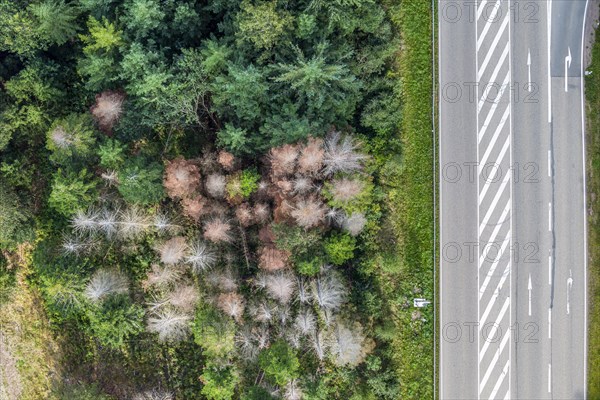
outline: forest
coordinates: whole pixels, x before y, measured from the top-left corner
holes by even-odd
[[[433,398],[433,310],[413,308],[412,298],[433,296],[431,92],[431,8],[426,0],[0,0],[0,399],[269,400]]]

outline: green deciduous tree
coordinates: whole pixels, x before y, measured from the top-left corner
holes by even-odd
[[[210,400],[231,400],[235,394],[235,389],[240,381],[239,372],[232,366],[220,366],[212,362],[208,362],[206,365],[200,378],[204,385],[201,392]]]
[[[93,149],[95,142],[95,137],[92,120],[89,114],[71,114],[55,122],[47,133],[46,148],[52,152],[50,159],[56,163],[65,165],[78,160],[82,160],[88,157],[93,153]]]
[[[140,333],[143,329],[143,319],[144,311],[138,304],[132,304],[131,300],[125,295],[115,295],[100,303],[91,305],[87,313],[90,323],[90,329],[100,344],[116,349],[122,349],[130,338]]]
[[[241,395],[240,400],[274,400],[275,398],[265,389],[259,386],[252,386],[245,392]]]
[[[158,203],[165,195],[162,183],[163,173],[163,167],[155,162],[147,163],[142,157],[137,157],[125,165],[118,175],[119,184],[118,189],[125,200],[130,203],[146,205]]]
[[[116,26],[105,18],[100,21],[90,16],[87,23],[89,34],[85,35],[80,35],[80,39],[85,43],[84,52],[87,53],[91,53],[101,51],[108,52],[119,47],[123,44],[122,35],[122,31],[117,30]]]
[[[325,55],[326,47],[322,46],[317,54],[308,59],[299,51],[296,63],[292,64],[279,64],[280,73],[274,80],[283,84],[282,89],[290,93],[300,108],[305,111],[310,118],[317,118],[325,123],[348,120],[351,116],[359,99],[361,84],[351,72],[345,64],[340,63],[334,64],[328,63]]]
[[[126,89],[127,93],[141,98],[145,103],[150,104],[158,102],[165,94],[164,89],[172,78],[172,74],[167,70],[165,61],[163,56],[160,52],[146,49],[139,43],[133,43],[125,54],[121,63],[121,72],[120,77],[128,82]]]
[[[242,155],[254,150],[250,144],[250,139],[247,131],[241,128],[237,128],[230,124],[226,124],[224,128],[217,133],[218,143],[229,151],[237,155]]]
[[[259,355],[259,366],[264,370],[266,375],[272,382],[282,386],[284,385],[293,379],[297,378],[299,374],[300,364],[294,350],[283,340],[279,340],[275,342],[268,348],[262,351]]]
[[[117,140],[112,139],[108,139],[105,143],[101,144],[98,148],[98,155],[100,158],[100,165],[105,168],[110,169],[119,169],[123,164],[126,156],[125,152],[126,148],[122,143]]]
[[[198,307],[194,321],[192,330],[194,335],[195,342],[202,347],[204,355],[211,359],[225,359],[231,357],[235,349],[234,341],[235,329],[235,324],[230,318],[224,319],[219,311],[212,306],[206,303],[201,303]]]
[[[27,56],[31,55],[37,50],[46,48],[47,42],[41,35],[39,30],[36,27],[36,22],[34,16],[29,12],[23,10],[23,6],[18,4],[18,2],[10,0],[0,0],[0,50],[12,52],[20,55]]]
[[[33,232],[31,216],[27,207],[21,203],[16,193],[14,192],[6,181],[0,179],[0,248],[12,248],[18,244],[33,238]]]
[[[356,239],[348,234],[334,234],[325,241],[325,250],[330,261],[332,263],[336,265],[341,265],[354,256],[354,250],[356,246]]]
[[[56,104],[64,100],[64,95],[55,86],[55,81],[58,71],[58,66],[52,62],[41,63],[36,61],[31,63],[8,81],[4,85],[10,104],[5,110],[0,110],[0,150],[6,146],[13,136],[17,135],[26,139],[31,139],[46,131],[49,119],[48,111],[54,108]]]
[[[60,169],[54,174],[51,192],[48,201],[49,205],[62,215],[67,216],[74,214],[77,210],[86,209],[93,203],[96,197],[96,191],[97,183],[93,176],[83,169],[78,173],[71,171],[65,172]]]
[[[293,26],[293,19],[289,12],[276,10],[277,3],[276,1],[254,4],[249,1],[243,1],[241,7],[241,11],[237,14],[236,19],[238,30],[236,33],[238,40],[251,42],[257,49],[271,49],[282,37],[285,31],[288,27]]]
[[[147,36],[149,32],[159,27],[166,14],[161,9],[160,1],[155,0],[130,0],[126,2],[125,8],[126,12],[123,21],[127,27],[128,32],[132,32],[134,39],[139,39]]]
[[[32,14],[36,17],[37,27],[40,33],[40,36],[44,37],[53,44],[61,45],[65,43],[76,35],[78,28],[76,21],[79,13],[77,8],[65,3],[64,0],[46,0],[38,4],[34,4],[30,6]]]
[[[222,118],[231,119],[248,124],[252,124],[258,121],[263,117],[268,100],[268,86],[264,72],[258,68],[252,65],[244,68],[236,65],[230,65],[228,69],[228,76],[218,76],[213,85],[214,101],[217,112]]]

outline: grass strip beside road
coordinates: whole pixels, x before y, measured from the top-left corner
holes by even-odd
[[[434,223],[433,174],[432,105],[432,23],[433,13],[430,0],[411,0],[398,2],[392,12],[394,22],[401,33],[402,46],[398,56],[399,83],[403,107],[402,120],[399,132],[402,143],[401,165],[393,180],[389,182],[388,201],[391,213],[390,218],[398,239],[397,255],[393,258],[396,266],[390,274],[398,307],[394,311],[396,332],[392,343],[401,384],[401,399],[434,399],[433,386],[434,357],[433,353],[434,331],[433,307],[418,310],[412,307],[412,297],[422,297],[432,300],[434,295],[433,260],[434,243],[433,230]]]
[[[589,249],[588,278],[588,392],[588,399],[600,399],[600,36],[597,35],[592,54],[592,63],[589,69],[593,73],[586,78],[586,110],[587,126],[586,130],[587,152],[587,188]]]

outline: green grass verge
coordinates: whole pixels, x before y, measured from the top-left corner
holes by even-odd
[[[588,399],[600,399],[600,36],[597,36],[592,53],[592,64],[590,69],[593,73],[586,78],[586,93],[587,105],[586,109],[587,125],[587,194],[588,208],[593,211],[588,215],[589,253],[588,276],[588,310],[589,314],[588,323]]]
[[[402,143],[402,156],[396,172],[387,183],[390,212],[389,218],[397,237],[398,243],[396,254],[388,262],[387,276],[390,282],[386,287],[389,297],[397,299],[392,307],[395,323],[395,331],[392,344],[401,386],[401,399],[434,399],[433,386],[433,307],[416,311],[412,305],[412,297],[424,297],[431,300],[434,294],[433,261],[434,240],[433,235],[433,164],[432,117],[432,51],[431,46],[432,12],[430,0],[402,1],[390,10],[393,20],[401,34],[402,46],[398,56],[398,82],[403,105],[402,120],[399,132]]]

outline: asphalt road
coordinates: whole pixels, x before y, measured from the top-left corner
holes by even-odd
[[[445,399],[585,399],[586,375],[586,252],[582,78],[582,32],[587,2],[582,0],[522,1],[495,0],[461,1],[439,0],[440,182],[440,398]]]

